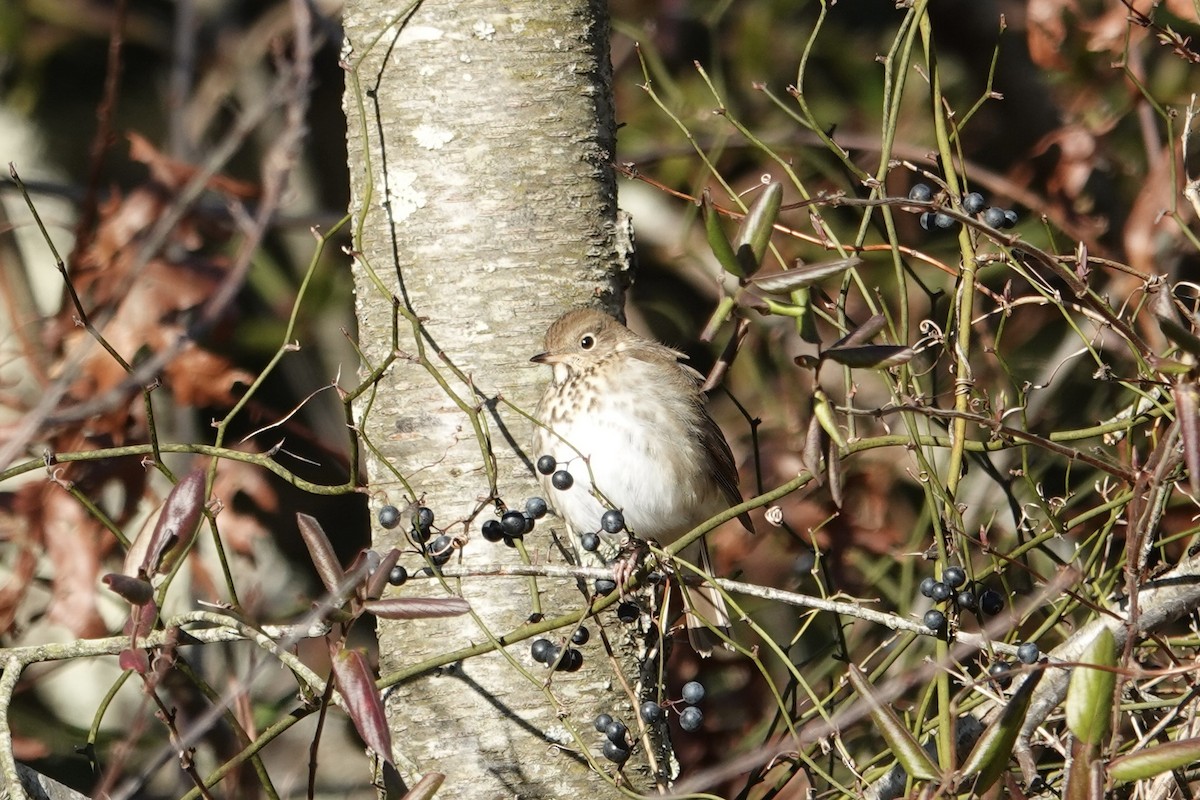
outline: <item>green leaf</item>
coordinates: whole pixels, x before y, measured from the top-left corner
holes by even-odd
[[[725,271],[739,278],[747,277],[734,252],[733,248],[725,234],[719,222],[719,215],[713,206],[709,193],[706,190],[701,199],[701,211],[705,226],[706,236],[710,247],[714,255]]]
[[[823,357],[840,364],[853,368],[885,369],[906,363],[915,356],[916,352],[912,347],[896,345],[866,345],[847,347],[832,347],[822,352]]]
[[[1015,691],[999,717],[991,723],[981,736],[964,763],[961,772],[966,777],[977,775],[974,788],[975,794],[983,794],[999,779],[1006,769],[1031,701],[1033,692],[1044,675],[1044,670],[1039,669],[1032,672]]]
[[[1168,771],[1190,766],[1200,761],[1200,737],[1196,737],[1147,748],[1112,760],[1107,771],[1113,780],[1119,782],[1128,782],[1150,778]]]
[[[833,442],[840,448],[845,448],[847,445],[837,425],[832,406],[826,394],[820,389],[816,389],[813,396],[813,413],[821,426]]]
[[[797,290],[809,287],[822,280],[842,273],[862,263],[859,257],[850,257],[816,264],[800,266],[778,273],[750,278],[748,282],[751,287],[765,293],[786,297]]]
[[[811,288],[799,290],[793,294],[793,302],[800,307],[801,311],[797,317],[798,323],[798,331],[803,341],[819,345],[821,341],[815,322],[815,315],[811,307]]]
[[[1156,319],[1163,334],[1182,349],[1194,357],[1200,358],[1200,340],[1190,328],[1185,326],[1171,300],[1169,291],[1160,290],[1153,304]]]
[[[1091,745],[1100,745],[1107,737],[1111,716],[1116,674],[1112,671],[1078,666],[1072,671],[1066,702],[1066,715],[1068,727],[1079,740]],[[1077,660],[1081,663],[1094,664],[1101,667],[1116,667],[1116,641],[1108,627],[1102,627],[1087,645]]]
[[[781,183],[771,183],[763,190],[750,208],[742,222],[734,247],[736,257],[745,278],[753,275],[760,267],[781,208],[783,191]]]
[[[868,342],[886,327],[887,319],[884,314],[875,314],[861,325],[849,332],[843,337],[831,345],[832,348],[862,345]]]
[[[870,715],[886,741],[892,753],[907,773],[915,779],[929,781],[938,778],[940,773],[926,751],[890,708],[878,699],[864,673],[855,664],[849,664],[848,679],[852,688],[868,705]]]

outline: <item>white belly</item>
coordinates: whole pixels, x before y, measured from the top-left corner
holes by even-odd
[[[556,436],[541,430],[536,457],[549,453],[575,478],[572,486],[564,491],[553,488],[549,477],[541,477],[550,503],[577,533],[599,530],[602,513],[610,507],[622,510],[628,529],[643,538],[652,538],[666,544],[729,506],[707,465],[707,454],[698,438],[689,432],[688,415],[694,413],[685,402],[672,407],[648,396],[624,393],[630,403],[608,394],[590,406],[586,415],[570,424],[555,426]],[[627,386],[645,386],[636,376],[628,376]]]

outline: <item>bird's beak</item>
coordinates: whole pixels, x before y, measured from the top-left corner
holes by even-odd
[[[543,352],[533,356],[530,360],[531,362],[541,364],[552,364],[557,363],[558,359],[554,358],[549,352]]]

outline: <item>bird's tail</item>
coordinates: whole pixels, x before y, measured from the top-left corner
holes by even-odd
[[[708,583],[698,586],[689,586],[681,580],[682,593],[685,610],[685,622],[690,643],[697,654],[704,658],[710,657],[717,644],[733,651],[733,646],[717,632],[728,638],[731,634],[731,619],[724,599],[716,587]],[[713,572],[707,547],[702,538],[699,543],[700,565],[706,575],[711,576]],[[689,552],[694,548],[688,547]]]

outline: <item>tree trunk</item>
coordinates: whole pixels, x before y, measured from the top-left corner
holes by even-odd
[[[423,2],[405,17],[392,2],[353,0],[346,5],[347,115],[360,344],[370,372],[393,353],[393,302],[419,326],[400,318],[397,360],[357,407],[374,509],[388,502],[404,510],[414,495],[436,513],[435,526],[462,544],[446,568],[521,563],[519,551],[483,540],[480,523],[495,518],[497,500],[518,511],[537,492],[527,448],[532,425],[506,403],[532,414],[549,372],[530,363],[548,323],[572,306],[598,302],[619,311],[628,261],[629,240],[617,220],[607,12],[605,2]],[[411,581],[399,591],[406,596],[461,594],[472,603],[474,618],[379,623],[380,673],[391,686],[386,702],[399,767],[408,784],[427,771],[445,773],[447,798],[564,797],[582,791],[612,797],[613,765],[603,760],[592,719],[603,710],[636,727],[636,674],[629,674],[638,643],[626,628],[606,628],[629,677],[618,681],[591,619],[592,636],[580,672],[551,672],[531,659],[525,623],[536,614],[530,579],[490,576]],[[536,580],[543,617],[582,613],[588,602],[574,580]],[[547,517],[524,540],[532,563],[565,563],[550,534],[556,525]],[[406,537],[408,513],[400,528],[374,531],[375,548],[406,550],[401,562],[413,573],[426,563]],[[660,751],[652,761],[639,746],[623,772],[639,792],[653,787],[653,767],[670,760]],[[486,652],[446,663],[448,653],[491,643]],[[570,627],[539,634],[561,645]],[[494,643],[503,636],[512,644],[501,651]]]

